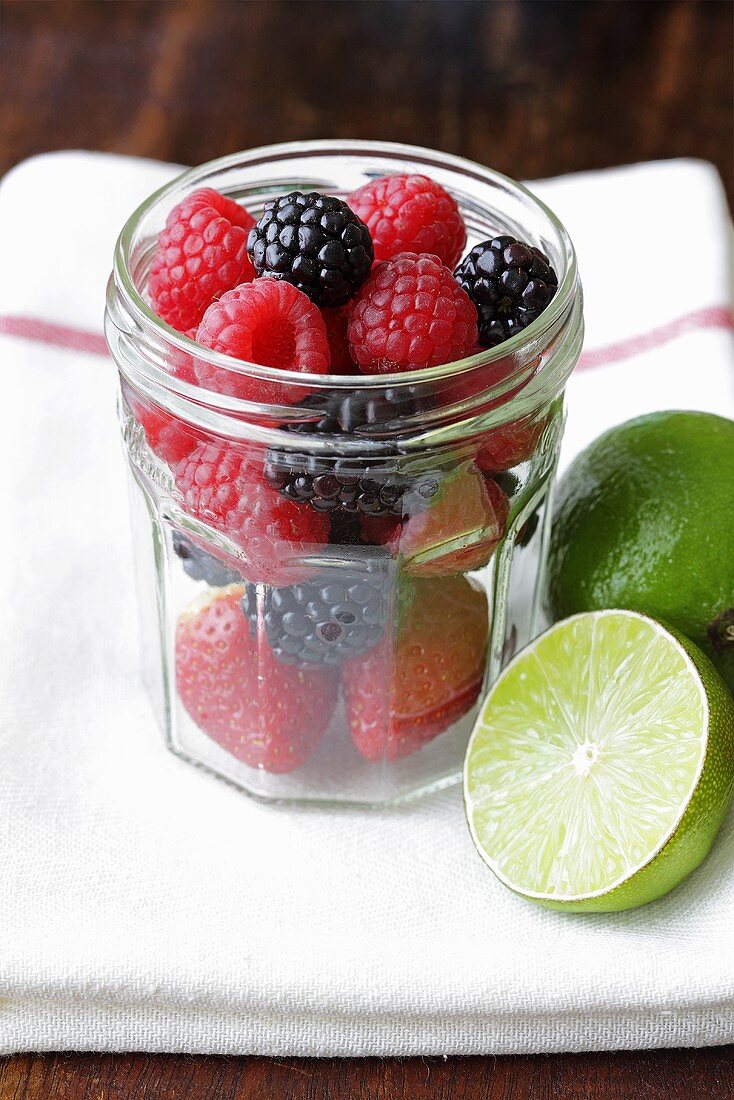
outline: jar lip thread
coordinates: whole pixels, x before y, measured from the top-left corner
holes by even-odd
[[[431,172],[431,168],[487,188],[512,196],[545,218],[564,263],[557,293],[541,315],[523,330],[496,347],[484,350],[459,361],[415,371],[358,376],[359,387],[375,391],[465,376],[505,359],[509,361],[525,349],[539,349],[549,342],[574,311],[580,291],[574,247],[565,228],[552,211],[525,186],[497,172],[460,157],[399,143],[337,139],[276,144],[232,154],[184,171],[151,195],[133,212],[120,233],[115,250],[113,271],[108,290],[108,341],[133,340],[138,351],[148,351],[155,362],[171,352],[191,356],[216,368],[281,385],[302,385],[310,391],[354,388],[354,376],[298,373],[251,363],[208,349],[166,324],[152,309],[137,286],[132,262],[137,233],[146,216],[202,185],[216,186],[210,177],[249,170],[253,191],[273,186],[271,179],[252,175],[254,170],[301,158],[327,158],[332,164],[349,156],[361,160],[386,158],[397,171],[402,160],[404,170]],[[309,176],[306,164],[301,179],[301,186],[335,188]],[[201,398],[214,404],[221,395],[204,388]],[[232,195],[236,188],[219,185],[223,193]],[[498,216],[500,212],[485,204],[486,209]],[[523,371],[522,355],[516,373]],[[153,249],[149,247],[143,261]]]

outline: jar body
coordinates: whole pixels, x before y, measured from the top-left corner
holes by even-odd
[[[384,411],[369,424],[317,431],[324,410],[364,381],[355,377],[304,386],[298,401],[280,409],[210,405],[191,388],[191,362],[200,352],[187,341],[150,343],[113,281],[107,331],[121,377],[120,415],[128,464],[141,623],[143,672],[169,746],[176,753],[262,799],[377,805],[405,799],[455,782],[481,697],[504,663],[543,627],[539,598],[548,534],[549,502],[563,425],[563,385],[581,346],[580,291],[548,330],[507,356],[490,356],[453,371],[421,372],[388,389],[369,379],[365,400]],[[344,194],[366,176],[382,174],[387,153],[320,149],[319,173],[306,157],[297,184]],[[327,513],[287,497],[304,473],[339,498]],[[299,150],[291,147],[280,163],[270,162],[265,194],[292,186]],[[244,178],[253,166],[228,163],[211,185]],[[252,524],[254,512],[273,507],[263,523]],[[488,235],[484,226],[475,226],[474,241]]]

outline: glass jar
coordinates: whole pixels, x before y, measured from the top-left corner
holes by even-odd
[[[438,789],[459,780],[463,754],[481,696],[507,659],[542,628],[539,592],[550,517],[549,500],[562,430],[564,385],[580,354],[583,330],[581,292],[572,243],[554,215],[524,187],[477,164],[420,148],[381,143],[330,141],[273,146],[227,157],[186,172],[148,199],[131,217],[119,237],[108,295],[106,333],[121,381],[120,415],[129,471],[142,637],[143,672],[171,750],[260,799],[380,805]],[[156,239],[172,206],[196,188],[213,187],[258,216],[267,198],[299,188],[343,196],[371,179],[398,171],[428,174],[455,196],[467,225],[468,246],[500,233],[515,235],[545,251],[558,275],[558,291],[538,320],[500,346],[444,366],[411,372],[353,377],[300,375],[238,361],[201,347],[160,320],[147,304],[146,283]],[[283,495],[299,471],[363,493],[327,514]],[[359,413],[341,418],[324,432],[323,412],[359,387]]]

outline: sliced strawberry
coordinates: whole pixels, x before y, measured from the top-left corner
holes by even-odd
[[[482,683],[487,652],[488,606],[485,593],[462,576],[414,581],[411,601],[401,612],[395,637],[370,650],[364,657],[347,663],[343,670],[343,683],[352,739],[359,752],[368,760],[394,760],[416,751],[467,712],[477,699]]]
[[[231,585],[197,603],[180,618],[176,633],[175,655],[177,688],[182,704],[197,725],[228,752],[249,765],[275,773],[290,772],[304,763],[314,751],[330,722],[336,702],[338,679],[333,670],[307,670],[279,663],[268,646],[252,639],[241,605],[244,585]]]
[[[547,421],[546,417],[539,418],[529,417],[496,427],[489,431],[482,441],[475,457],[475,462],[479,469],[487,473],[506,471],[532,457]]]
[[[407,572],[414,576],[445,576],[480,568],[487,564],[505,533],[510,504],[505,493],[493,480],[485,478],[475,467],[471,466],[458,471],[453,477],[444,480],[430,507],[405,521],[400,534],[399,549],[405,560]],[[395,534],[386,544],[394,546]]]

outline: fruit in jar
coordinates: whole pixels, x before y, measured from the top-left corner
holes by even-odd
[[[152,307],[159,316],[174,328],[188,334],[200,321],[206,309],[215,298],[237,285],[254,277],[254,272],[247,254],[247,236],[255,221],[244,208],[211,188],[202,188],[187,196],[170,211],[164,228],[159,235],[151,266],[148,289]]]
[[[417,580],[410,585],[406,600],[402,600],[393,634],[363,656],[345,664],[342,676],[351,736],[357,750],[368,760],[396,760],[420,749],[469,711],[478,697],[484,676],[488,631],[488,607],[485,591],[462,576]]]
[[[182,704],[197,726],[229,753],[250,766],[275,773],[290,772],[305,763],[317,747],[330,722],[337,696],[338,678],[331,669],[305,669],[286,666],[278,661],[267,646],[260,646],[251,634],[241,608],[244,585],[234,585],[208,593],[181,616],[176,629],[175,650],[176,687]]]

